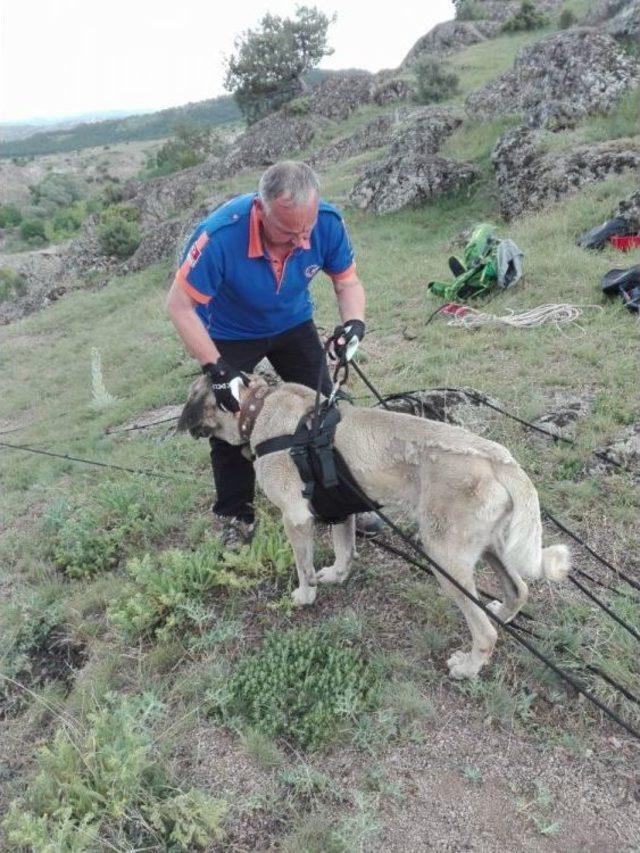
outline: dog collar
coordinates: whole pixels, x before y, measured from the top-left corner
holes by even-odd
[[[238,425],[241,438],[245,441],[248,442],[254,427],[255,422],[261,411],[266,397],[273,390],[265,386],[260,386],[249,390],[241,405]]]

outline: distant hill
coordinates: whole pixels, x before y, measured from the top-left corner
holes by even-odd
[[[0,157],[28,156],[67,152],[78,149],[122,142],[158,139],[169,136],[176,123],[185,121],[195,124],[211,126],[220,125],[241,119],[241,115],[231,95],[216,98],[156,112],[103,121],[85,122],[66,129],[55,129],[36,133],[23,139],[0,142]]]
[[[73,122],[61,121],[54,128],[44,129],[36,128],[37,133],[26,125],[0,125],[0,153],[0,157],[18,157],[62,153],[85,148],[131,141],[140,141],[164,138],[171,135],[174,125],[181,121],[199,125],[214,126],[242,120],[242,116],[232,96],[221,96],[216,98],[158,111],[98,121]],[[309,71],[304,78],[307,85],[313,88],[330,76],[345,72],[318,68]],[[14,129],[20,127],[28,130],[17,134]],[[351,71],[358,69],[345,69]]]

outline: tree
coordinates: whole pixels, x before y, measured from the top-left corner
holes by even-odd
[[[516,13],[505,22],[502,29],[506,32],[528,31],[546,26],[549,20],[547,15],[538,10],[533,0],[522,0],[520,7]]]
[[[295,98],[305,89],[300,77],[334,51],[327,45],[327,32],[329,25],[336,20],[335,14],[330,18],[315,7],[300,6],[296,10],[295,18],[285,18],[267,13],[256,29],[250,29],[241,34],[235,41],[236,52],[226,62],[225,88],[232,93],[247,122],[251,124]]]
[[[457,93],[458,89],[459,79],[455,73],[447,70],[443,63],[431,56],[425,56],[417,62],[414,69],[416,77],[417,87],[415,99],[418,103],[427,104],[445,100]]]

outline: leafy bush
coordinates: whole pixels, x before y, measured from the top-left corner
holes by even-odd
[[[203,611],[202,605],[203,595],[216,588],[230,589],[245,589],[253,585],[268,572],[287,570],[291,564],[291,553],[285,541],[256,536],[252,545],[233,553],[225,553],[219,539],[206,540],[193,551],[173,549],[129,561],[126,568],[130,581],[120,600],[116,601],[108,611],[108,618],[130,638],[152,634],[164,641],[176,633],[176,629],[197,628],[201,633],[210,627],[211,614]]]
[[[2,267],[0,270],[0,302],[1,302],[23,295],[26,291],[27,285],[25,276],[8,267]]]
[[[548,16],[543,13],[538,11],[533,0],[522,0],[520,9],[503,24],[503,31],[508,32],[528,31],[540,28],[546,26],[549,21]]]
[[[101,488],[89,503],[82,505],[73,505],[65,502],[55,505],[45,518],[44,528],[49,537],[49,554],[57,568],[70,577],[77,578],[89,577],[114,567],[132,543],[149,541],[155,531],[155,512],[161,500],[160,492],[150,488],[144,489],[137,483],[124,484],[108,483]]]
[[[417,89],[415,99],[418,103],[427,104],[444,100],[455,94],[458,89],[459,77],[453,72],[447,71],[443,63],[432,57],[427,56],[419,60],[415,66]]]
[[[62,209],[54,215],[52,222],[53,231],[56,238],[66,238],[71,236],[77,232],[81,226],[84,220],[84,211],[81,205],[77,203]]]
[[[16,683],[33,685],[42,680],[35,664],[36,652],[46,645],[60,618],[60,609],[41,599],[35,599],[29,603],[4,605],[0,614],[0,647],[4,650],[0,659],[0,716],[18,711],[24,706],[26,694]]]
[[[15,205],[12,204],[0,205],[0,228],[7,228],[14,227],[20,224],[23,218],[21,213]]]
[[[29,187],[33,203],[46,211],[48,215],[52,215],[57,209],[69,206],[87,196],[87,188],[83,181],[76,175],[69,173],[52,172],[36,185]]]
[[[38,757],[39,770],[23,799],[12,802],[3,824],[11,849],[87,851],[102,848],[101,840],[110,849],[159,849],[186,850],[201,849],[222,836],[221,822],[226,810],[226,804],[196,789],[181,791],[160,764],[152,725],[162,708],[152,696],[117,700],[110,696],[107,706],[87,715],[89,724],[83,732],[75,725],[64,725],[56,734],[51,745],[40,750]]]
[[[289,101],[283,108],[283,112],[288,115],[294,116],[310,114],[311,109],[311,102],[309,96],[302,96]]]
[[[567,29],[575,25],[577,19],[573,11],[569,9],[564,9],[561,13],[559,18],[558,25],[559,29]]]
[[[39,219],[24,220],[20,227],[20,236],[29,244],[33,246],[44,245],[47,241],[47,239],[44,222]]]
[[[242,717],[252,726],[270,737],[284,736],[305,748],[315,749],[334,736],[340,724],[347,725],[361,713],[376,706],[378,698],[378,680],[373,669],[357,649],[337,645],[319,629],[300,629],[284,633],[273,632],[268,635],[261,650],[241,661],[226,686],[225,694],[214,699],[214,709],[226,717]]]
[[[109,206],[103,211],[98,229],[98,238],[103,252],[108,255],[112,255],[122,259],[129,257],[134,253],[140,242],[141,236],[139,225],[139,211],[134,205],[119,203]]]

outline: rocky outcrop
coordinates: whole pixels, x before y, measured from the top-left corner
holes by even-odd
[[[466,103],[467,112],[477,118],[486,119],[502,114],[518,114],[523,116],[526,124],[533,127],[547,127],[554,130],[570,126],[581,116],[611,109],[626,90],[640,82],[640,62],[624,51],[612,37],[592,29],[577,28],[553,34],[519,52],[512,70],[469,96]]]
[[[462,118],[454,111],[445,108],[427,107],[421,109],[409,120],[392,133],[389,156],[368,166],[363,175],[356,183],[349,197],[355,206],[382,214],[408,207],[417,207],[440,195],[459,189],[474,180],[477,174],[474,166],[435,156],[443,141],[462,122]]]
[[[62,280],[66,268],[64,254],[65,246],[35,251],[3,255],[0,261],[0,267],[5,267],[16,273],[22,280],[24,289],[10,299],[0,302],[0,326],[11,322],[54,301],[66,292],[67,286]]]
[[[573,192],[585,184],[604,179],[610,175],[640,169],[640,148],[631,140],[617,140],[571,148],[565,151],[545,151],[540,146],[540,133],[525,127],[518,127],[508,131],[501,137],[492,154],[492,159],[499,189],[501,214],[508,220],[529,210],[536,210]]]
[[[372,91],[372,101],[379,105],[384,105],[395,101],[412,99],[416,93],[416,86],[413,80],[396,74],[392,72],[380,72],[377,76]]]
[[[622,217],[627,221],[631,230],[640,232],[640,187],[628,196],[628,197],[621,201],[612,215],[614,217]]]
[[[128,201],[140,210],[140,224],[143,232],[162,223],[166,222],[168,218],[193,206],[198,196],[209,182],[223,175],[219,159],[213,158],[196,166],[167,176],[133,184],[133,193]]]
[[[584,23],[590,25],[601,26],[618,41],[634,44],[640,43],[640,0],[601,0],[595,4],[585,17]]]
[[[340,162],[367,151],[377,149],[390,143],[393,129],[399,126],[407,111],[399,109],[391,113],[382,115],[369,122],[349,136],[341,138],[318,150],[310,157],[308,162],[314,166],[323,164]]]
[[[242,169],[267,166],[307,148],[318,132],[330,124],[327,119],[317,115],[290,116],[280,111],[252,125],[237,140],[233,150],[224,160],[222,167],[224,174],[232,174]]]
[[[470,45],[481,42],[496,35],[500,31],[501,25],[497,22],[488,20],[470,21],[462,21],[454,20],[440,23],[415,43],[401,64],[400,69],[411,68],[417,61],[426,55],[446,55],[460,50]]]
[[[461,163],[434,155],[424,155],[413,152],[404,156],[393,156],[368,169],[365,174],[356,184],[350,194],[350,201],[359,208],[370,210],[378,214],[385,214],[409,207],[419,207],[438,197],[465,187],[477,178],[477,170],[471,164]]]
[[[311,114],[337,121],[346,119],[359,107],[372,101],[376,80],[373,74],[363,71],[355,71],[332,75],[318,86],[314,88],[308,97]]]

